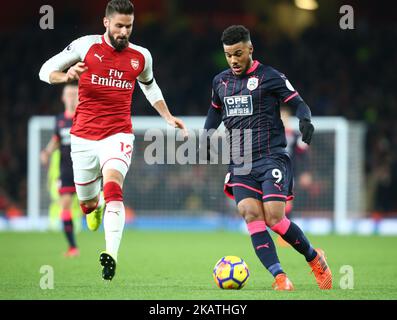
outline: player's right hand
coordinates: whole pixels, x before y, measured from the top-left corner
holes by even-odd
[[[171,116],[170,118],[166,119],[167,123],[175,128],[178,128],[182,130],[183,137],[186,138],[188,137],[188,131],[184,123],[181,119],[177,118],[178,117]]]
[[[88,68],[85,64],[84,62],[79,62],[69,68],[66,74],[67,79],[66,82],[70,82],[81,79],[80,78],[80,75],[86,71],[88,70]]]

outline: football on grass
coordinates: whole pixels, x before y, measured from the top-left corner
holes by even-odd
[[[219,288],[224,289],[241,289],[246,283],[249,277],[249,270],[247,265],[244,260],[239,257],[235,256],[224,256],[217,262],[213,270],[213,276],[216,283]]]

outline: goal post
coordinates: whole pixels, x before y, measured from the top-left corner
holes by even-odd
[[[147,133],[151,130],[161,130],[166,134],[164,156],[172,156],[178,146],[185,143],[176,138],[176,130],[167,125],[161,117],[134,116],[133,121],[135,143],[131,167],[127,175],[124,187],[124,196],[126,204],[136,219],[132,221],[133,226],[140,227],[160,226],[165,228],[189,229],[203,227],[222,228],[225,224],[225,218],[237,219],[235,204],[223,195],[223,182],[228,167],[224,164],[212,164],[206,165],[190,164],[149,164],[145,162],[144,153],[153,141]],[[364,166],[364,138],[365,128],[363,124],[348,121],[341,117],[313,117],[315,132],[309,150],[309,169],[313,174],[313,188],[307,192],[299,191],[299,185],[294,189],[299,192],[294,202],[294,217],[298,219],[322,219],[330,222],[332,230],[338,233],[350,233],[349,223],[350,219],[362,217],[365,213]],[[29,120],[28,137],[28,204],[27,213],[33,228],[38,228],[48,214],[49,198],[46,183],[46,169],[40,165],[40,151],[47,143],[54,131],[55,116],[34,116]],[[205,117],[182,117],[181,117],[192,134],[198,138],[198,130],[203,128]],[[298,130],[298,119],[293,119],[291,123],[294,130]],[[225,130],[222,126],[218,131],[221,136]]]

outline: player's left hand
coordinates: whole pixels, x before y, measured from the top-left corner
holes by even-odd
[[[304,119],[299,121],[299,129],[302,134],[302,141],[308,144],[310,144],[314,130],[314,126],[312,124],[310,120]]]
[[[167,123],[175,128],[177,128],[181,129],[183,134],[184,138],[188,137],[188,131],[183,121],[180,119],[172,116],[168,120],[167,118]]]

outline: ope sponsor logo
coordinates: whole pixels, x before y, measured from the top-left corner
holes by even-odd
[[[253,111],[252,102],[252,96],[250,95],[243,95],[239,96],[228,96],[224,98],[224,103],[226,111],[226,113],[228,117],[235,116],[241,116],[252,115]]]

